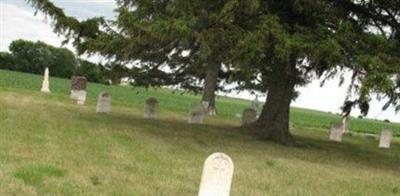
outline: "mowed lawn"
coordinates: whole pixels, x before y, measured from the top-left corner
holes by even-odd
[[[242,100],[223,98],[217,99],[220,116],[214,117],[207,117],[204,125],[189,125],[186,121],[187,109],[191,102],[200,100],[198,96],[174,94],[164,89],[153,90],[133,89],[126,87],[113,87],[96,84],[88,84],[88,103],[84,106],[78,106],[68,97],[69,80],[51,78],[50,82],[52,94],[40,94],[41,76],[5,71],[0,71],[0,195],[197,195],[203,163],[206,157],[214,152],[224,152],[231,156],[235,165],[235,170],[232,187],[232,195],[400,195],[400,139],[395,137],[391,149],[378,149],[378,140],[368,140],[358,136],[345,136],[343,144],[327,141],[329,122],[340,121],[339,117],[331,114],[294,108],[290,116],[296,129],[293,133],[298,144],[294,147],[287,147],[258,139],[247,134],[245,130],[239,128],[240,120],[234,117],[236,113],[240,113],[250,103]],[[358,119],[353,121],[352,128],[356,131],[379,132],[381,128],[390,127],[399,135],[397,124]],[[143,102],[149,95],[159,98],[161,108],[160,119],[155,121],[142,119]],[[104,90],[111,92],[113,101],[112,112],[106,115],[95,114],[95,106],[98,93]]]

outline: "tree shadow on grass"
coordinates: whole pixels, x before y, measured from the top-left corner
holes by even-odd
[[[379,169],[391,170],[395,172],[400,173],[400,155],[398,146],[393,145],[391,149],[383,149],[378,147],[379,141],[375,140],[368,140],[363,138],[359,136],[344,136],[342,143],[331,141],[328,140],[328,133],[323,134],[322,131],[322,136],[326,135],[326,139],[321,139],[324,137],[317,137],[297,135],[296,134],[295,138],[297,142],[296,148],[301,149],[308,150],[312,150],[312,151],[326,154],[328,156],[327,160],[321,160],[321,162],[326,162],[331,161],[331,165],[342,161],[348,161],[353,162],[362,166],[366,166],[374,168]],[[315,161],[310,156],[310,160]]]
[[[340,164],[340,160],[378,169],[382,169],[394,171],[400,174],[400,157],[399,148],[395,146],[388,150],[378,148],[377,144],[369,142],[358,136],[347,136],[342,143],[333,142],[328,140],[327,133],[309,130],[316,133],[316,137],[309,134],[295,134],[296,145],[292,147],[283,146],[269,141],[264,141],[253,135],[247,132],[243,128],[226,124],[205,123],[200,125],[194,124],[188,124],[183,118],[160,118],[155,120],[145,119],[141,116],[136,114],[129,114],[121,112],[117,112],[105,115],[100,114],[90,115],[83,115],[81,119],[93,122],[95,119],[99,125],[104,124],[112,124],[118,126],[128,126],[128,128],[137,131],[143,131],[156,137],[181,139],[182,140],[193,140],[191,142],[197,143],[206,147],[226,145],[229,148],[235,145],[239,145],[249,150],[257,150],[268,149],[271,145],[276,149],[286,149],[280,153],[275,155],[285,158],[293,158],[316,163],[335,165]],[[322,139],[326,136],[326,139]]]

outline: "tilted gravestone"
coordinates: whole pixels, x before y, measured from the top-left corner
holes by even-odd
[[[73,76],[71,80],[71,90],[70,97],[73,99],[77,100],[77,103],[81,105],[85,104],[86,98],[86,91],[87,81],[85,77],[77,76]]]
[[[392,131],[388,129],[386,129],[381,132],[379,147],[382,148],[390,148],[392,137]]]
[[[230,157],[223,153],[214,153],[207,158],[204,164],[203,169],[200,186],[199,192],[198,196],[229,196],[231,187],[234,169],[234,165]]]
[[[192,124],[202,124],[204,119],[204,117],[206,113],[207,109],[203,103],[193,103],[190,109],[188,122]]]
[[[330,131],[329,140],[330,140],[338,142],[341,142],[342,141],[342,137],[344,132],[343,130],[344,128],[342,123],[333,123],[332,122]]]
[[[97,113],[109,113],[111,108],[111,96],[110,94],[106,92],[103,92],[99,94],[97,103],[96,112]]]
[[[257,111],[255,111],[255,110],[251,108],[248,108],[244,110],[242,116],[242,125],[247,125],[257,120]]]
[[[157,118],[157,114],[158,106],[159,104],[157,99],[153,97],[149,97],[145,102],[144,111],[144,118],[151,119],[155,119]]]
[[[49,69],[50,68],[46,67],[44,73],[44,77],[42,82],[42,86],[40,91],[44,93],[50,93],[49,84]]]

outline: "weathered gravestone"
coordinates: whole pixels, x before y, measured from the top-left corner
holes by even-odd
[[[199,192],[198,196],[229,196],[230,192],[233,175],[234,170],[234,166],[232,161],[230,157],[223,153],[214,153],[207,158],[204,164],[203,169],[200,186]]]
[[[341,142],[342,140],[343,132],[344,134],[343,128],[343,124],[341,123],[332,123],[330,131],[329,141],[330,140],[338,142]]]
[[[207,104],[203,103],[193,103],[190,109],[188,122],[192,124],[202,124],[207,110],[208,105],[208,103],[206,108],[205,105]]]
[[[40,91],[44,93],[50,93],[49,84],[49,69],[50,68],[46,67],[44,73],[44,77],[42,82],[42,86]]]
[[[379,147],[382,148],[390,148],[392,137],[392,131],[388,129],[386,129],[381,132]]]
[[[144,118],[151,119],[156,119],[157,117],[157,112],[158,106],[159,104],[157,99],[153,97],[149,97],[145,102],[144,111]]]
[[[99,94],[97,103],[96,112],[97,113],[109,113],[111,108],[111,96],[110,94],[106,92],[103,92]]]
[[[242,125],[247,125],[255,121],[256,121],[257,117],[257,111],[255,111],[255,110],[251,108],[248,108],[244,110],[242,116]]]
[[[258,99],[258,96],[254,97],[256,98],[251,102],[251,108],[256,111],[257,115],[259,113],[260,103]]]
[[[73,99],[77,100],[77,103],[81,105],[85,104],[86,98],[86,91],[87,81],[85,77],[78,76],[74,76],[71,80],[71,92],[70,97]]]
[[[351,120],[350,116],[346,116],[348,117],[344,117],[342,121],[343,125],[343,131],[344,133],[348,133],[350,132],[350,128]]]
[[[289,131],[291,132],[295,131],[294,125],[290,120],[289,122]]]

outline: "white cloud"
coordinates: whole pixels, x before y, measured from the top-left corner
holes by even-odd
[[[51,26],[45,22],[43,15],[39,14],[35,17],[32,12],[22,9],[16,5],[5,3],[0,3],[0,51],[8,51],[8,47],[10,43],[14,40],[19,39],[24,39],[33,41],[37,41],[39,40],[55,46],[61,46],[62,38],[53,33]]]

